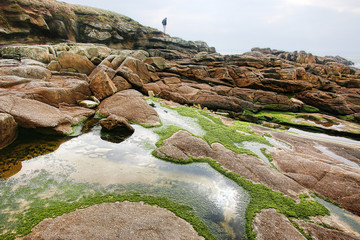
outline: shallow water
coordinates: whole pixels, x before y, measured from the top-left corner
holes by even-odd
[[[272,166],[272,165],[266,156],[262,153],[261,149],[264,148],[270,151],[274,151],[274,148],[268,145],[255,142],[250,142],[246,141],[240,144],[235,144],[237,147],[242,148],[248,149],[252,151],[254,153],[262,160],[267,164],[270,166]]]
[[[45,206],[50,202],[76,202],[83,196],[91,196],[95,194],[118,193],[124,193],[134,191],[147,195],[164,196],[182,204],[191,206],[210,229],[219,239],[244,239],[245,225],[245,211],[249,201],[248,194],[240,187],[213,169],[207,163],[197,163],[186,165],[177,165],[154,158],[151,153],[155,148],[158,137],[153,131],[159,128],[148,129],[134,124],[135,133],[120,143],[109,142],[101,138],[101,129],[100,125],[96,125],[86,133],[62,143],[56,151],[45,155],[34,157],[27,161],[22,161],[22,167],[19,173],[5,180],[0,180],[0,234],[12,231],[18,227],[19,223],[17,219],[18,214],[24,214],[32,208]],[[153,104],[161,119],[163,126],[176,125],[198,136],[203,136],[205,132],[194,119],[180,115],[177,111],[162,107],[157,102],[148,101]],[[270,146],[252,142],[244,142],[237,147],[244,147],[254,152],[264,161],[271,166],[267,159],[259,149],[264,148],[274,150]],[[338,141],[348,141],[358,144],[360,142],[348,139],[333,137],[323,134],[310,133],[298,130],[300,134],[317,136]],[[264,137],[275,145],[281,145],[291,148],[287,143],[268,137]]]
[[[349,166],[356,168],[360,168],[360,166],[354,162],[351,161],[345,158],[340,156],[333,152],[331,150],[324,146],[320,145],[315,145],[314,147],[318,149],[324,154],[335,159],[340,161]]]
[[[327,208],[330,210],[331,214],[336,216],[339,220],[343,222],[348,226],[352,229],[351,230],[359,234],[360,236],[360,217],[345,210],[339,207],[320,198],[316,197],[315,196],[316,201],[317,201],[322,204]]]
[[[47,202],[58,201],[75,202],[83,196],[92,194],[113,192],[118,193],[133,191],[148,195],[165,196],[179,203],[191,206],[210,229],[219,239],[243,239],[245,234],[245,210],[249,201],[248,194],[240,187],[213,169],[207,163],[198,163],[187,165],[177,165],[157,159],[151,155],[158,137],[152,130],[134,124],[135,131],[133,135],[118,144],[102,140],[100,136],[101,127],[96,125],[91,131],[74,138],[64,143],[54,152],[22,162],[22,168],[19,173],[6,180],[0,180],[0,233],[12,231],[17,227],[16,214],[24,213],[35,206],[46,206]],[[201,136],[202,130],[193,119],[187,119],[179,115],[173,110],[156,107],[164,125],[177,125]]]
[[[336,136],[334,136],[322,133],[318,133],[310,132],[302,130],[295,128],[291,128],[287,131],[299,134],[305,136],[307,136],[323,140],[337,142],[344,143],[348,143],[358,145],[360,145],[360,143],[359,141],[344,137]]]

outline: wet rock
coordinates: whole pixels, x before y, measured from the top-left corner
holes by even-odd
[[[78,210],[53,219],[49,218],[44,220],[32,230],[32,233],[22,238],[23,240],[34,239],[101,239],[105,236],[109,239],[117,239],[120,235],[122,239],[134,239],[134,235],[139,239],[185,239],[194,240],[203,239],[196,232],[189,223],[167,210],[156,206],[152,206],[141,203],[127,202],[105,203]]]
[[[9,145],[16,139],[18,131],[17,124],[12,116],[8,114],[4,113],[0,113],[0,149],[1,149]]]
[[[54,128],[56,132],[69,135],[74,133],[74,129],[72,127],[76,125],[94,115],[95,111],[94,110],[81,107],[69,106],[67,106],[63,105],[59,107],[59,109],[62,115],[66,116],[70,119],[69,122],[62,123],[58,125],[58,126]]]
[[[116,92],[117,92],[116,86],[114,84],[108,76],[103,70],[99,70],[98,72],[93,78],[90,83],[90,88],[94,95],[94,96],[100,100],[112,95]]]
[[[58,60],[62,70],[66,70],[70,69],[74,70],[79,73],[83,73],[88,75],[93,71],[95,67],[94,65],[87,57],[76,54],[69,52],[62,52],[58,54]]]
[[[175,159],[182,159],[186,160],[191,156],[197,158],[211,158],[220,163],[223,167],[244,177],[256,183],[261,183],[277,191],[279,191],[285,194],[296,199],[299,194],[305,191],[305,189],[293,180],[277,171],[271,168],[261,160],[255,157],[244,154],[237,154],[227,149],[222,145],[218,143],[215,143],[210,146],[203,140],[192,135],[185,131],[179,131],[169,138],[165,140],[162,146],[155,150],[156,155],[160,157],[169,157]]]
[[[150,126],[156,126],[160,125],[160,121],[159,117],[154,109],[146,103],[142,94],[138,91],[129,89],[124,91],[119,92],[108,98],[102,101],[99,107],[99,114],[103,116],[113,115],[125,118],[131,122],[133,122]]]
[[[284,240],[292,239],[297,240],[304,240],[306,239],[292,224],[284,215],[279,213],[274,209],[263,209],[260,213],[256,214],[253,224],[254,231],[257,235],[256,239],[261,240],[271,240],[275,239]]]
[[[323,146],[331,151],[336,151],[336,154],[352,161],[356,161],[360,156],[360,152],[358,149],[335,143],[321,141],[288,133],[276,132],[270,132],[273,137],[289,144],[293,148],[278,147],[282,150],[272,152],[273,162],[277,168],[283,172],[288,177],[292,179],[301,185],[337,203],[348,210],[356,214],[360,214],[359,194],[358,190],[360,187],[360,172],[359,168],[355,168],[341,161],[322,153],[316,146]]]

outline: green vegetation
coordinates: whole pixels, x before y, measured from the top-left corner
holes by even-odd
[[[235,122],[235,126],[227,126],[222,123],[221,119],[214,117],[207,112],[202,110],[197,109],[188,107],[178,107],[172,109],[176,110],[180,115],[197,119],[197,121],[200,126],[206,133],[202,138],[210,145],[214,143],[220,143],[229,149],[239,154],[244,153],[255,156],[257,155],[247,149],[240,148],[235,145],[241,143],[244,141],[257,142],[265,144],[272,146],[265,138],[256,134],[250,130],[248,126],[244,125],[241,126],[241,122]],[[237,131],[246,132],[248,134],[243,134]]]
[[[269,188],[261,184],[255,184],[236,173],[226,170],[218,163],[215,160],[207,158],[202,159],[198,159],[190,157],[187,163],[200,162],[207,162],[209,165],[222,174],[235,182],[249,193],[250,197],[250,201],[246,213],[246,234],[248,239],[255,239],[256,235],[252,227],[252,223],[256,214],[260,212],[263,209],[274,208],[279,212],[290,218],[290,217],[302,219],[307,219],[311,216],[325,215],[329,215],[329,210],[316,201],[308,200],[304,197],[301,197],[300,203],[296,203],[296,201],[291,198],[286,196],[280,192],[276,192]],[[182,164],[185,163],[180,159],[172,159],[166,158],[164,160]]]
[[[31,179],[31,184],[19,185],[15,188],[10,185],[5,186],[1,188],[3,196],[0,200],[0,233],[5,233],[0,235],[0,239],[11,239],[28,234],[32,228],[45,218],[52,218],[83,208],[102,203],[109,203],[126,201],[137,202],[141,201],[150,205],[155,205],[169,210],[179,217],[190,223],[199,234],[207,239],[216,239],[202,221],[195,213],[193,209],[187,205],[181,204],[166,197],[161,197],[152,195],[156,190],[150,191],[149,195],[143,195],[137,192],[128,191],[126,186],[113,186],[108,189],[96,184],[76,183],[67,180],[57,181],[49,174],[45,172],[40,172],[37,176]],[[29,205],[29,208],[20,213],[8,213],[9,209],[19,209],[22,203],[22,199],[26,199]],[[49,195],[50,188],[56,189],[56,191]]]
[[[317,108],[309,105],[304,104],[302,107],[302,111],[310,113],[318,113],[321,111]]]
[[[275,169],[275,170],[280,172],[278,168],[273,164],[273,159],[272,155],[267,152],[266,149],[267,148],[261,148],[260,150],[262,153],[268,160],[271,165],[271,168]]]
[[[188,160],[180,159],[162,158],[163,160],[170,161],[175,163],[182,164],[197,162],[207,162],[213,168],[235,182],[249,193],[250,197],[250,201],[246,213],[246,234],[248,239],[255,239],[256,235],[252,227],[252,223],[255,215],[263,209],[273,208],[289,218],[308,219],[310,216],[329,215],[329,210],[319,203],[315,201],[309,200],[303,195],[300,196],[300,202],[298,203],[294,200],[261,184],[255,184],[236,173],[227,170],[214,160],[209,158],[197,159],[190,156]],[[207,133],[202,138],[210,145],[215,142],[219,142],[229,149],[239,153],[243,153],[247,151],[237,149],[235,144],[244,141],[254,141],[270,145],[263,137],[254,134],[243,125],[241,129],[251,135],[245,135],[241,134],[236,131],[241,124],[240,122],[237,122],[235,127],[225,126],[220,119],[214,117],[203,111],[191,108],[182,107],[172,108],[177,110],[181,115],[197,119],[199,124]],[[179,129],[175,127],[169,127],[169,128],[154,132],[160,135],[160,141],[156,143],[157,147],[161,146],[164,140],[169,137]],[[262,150],[265,156],[271,161],[273,157]],[[301,230],[305,237],[310,238]]]
[[[17,228],[17,236],[23,236],[31,232],[31,229],[41,221],[46,218],[53,218],[76,210],[77,209],[85,208],[96,204],[105,203],[110,203],[127,201],[134,202],[143,202],[150,205],[155,205],[169,210],[179,217],[190,223],[199,234],[207,239],[215,239],[215,238],[205,225],[194,213],[190,207],[176,203],[164,197],[160,197],[141,195],[137,193],[123,194],[113,194],[96,194],[93,196],[82,197],[78,202],[68,203],[70,202],[52,202],[45,205],[47,206],[40,206],[36,208],[32,208],[28,211],[25,214],[21,219],[19,226]],[[7,233],[7,234],[0,236],[0,239],[14,239],[15,235],[14,233]]]
[[[182,128],[175,126],[171,125],[162,128],[156,129],[154,132],[160,136],[160,138],[156,144],[154,144],[158,147],[160,147],[163,143],[164,140],[170,137],[175,133],[180,130],[182,130]]]
[[[272,138],[271,137],[273,136],[271,134],[267,133],[265,133],[264,136]]]

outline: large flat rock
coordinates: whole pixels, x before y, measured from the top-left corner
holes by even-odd
[[[146,205],[141,202],[137,203],[131,202],[120,202],[115,203],[104,203],[99,205],[95,205],[85,209],[81,209],[61,216],[54,219],[45,219],[34,228],[30,234],[21,239],[25,240],[38,239],[46,240],[55,239],[70,239],[74,240],[91,239],[116,239],[133,240],[137,239],[141,240],[166,239],[171,239],[176,240],[185,239],[189,240],[202,239],[188,222],[178,217],[173,213],[165,209],[155,206]]]

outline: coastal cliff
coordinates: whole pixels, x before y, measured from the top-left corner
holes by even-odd
[[[52,0],[11,0],[0,2],[0,44],[23,43],[29,44],[50,43],[66,41],[88,43],[100,43],[105,44],[112,48],[119,49],[142,49],[147,50],[156,54],[159,50],[169,50],[168,56],[173,50],[185,53],[195,53],[200,51],[215,52],[214,48],[208,47],[206,43],[201,41],[188,41],[167,35],[157,29],[146,27],[126,16],[112,12],[83,6],[72,5]]]

